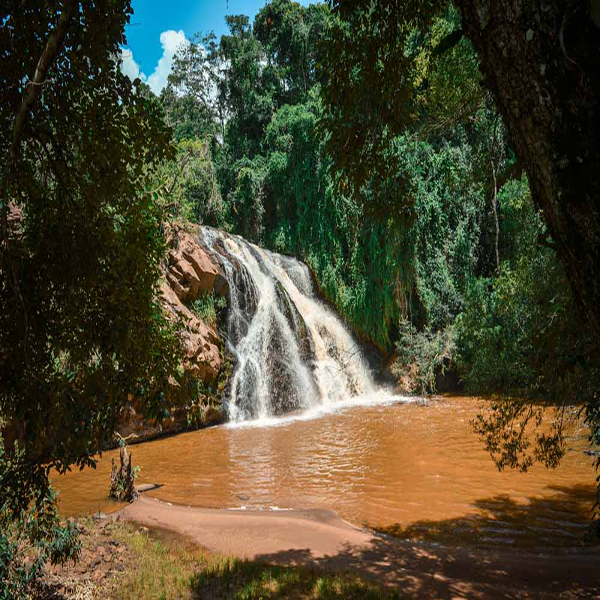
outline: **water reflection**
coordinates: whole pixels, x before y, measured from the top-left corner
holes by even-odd
[[[219,427],[131,447],[134,463],[142,466],[140,481],[164,485],[150,494],[176,503],[213,507],[332,508],[351,522],[391,527],[412,537],[427,536],[422,532],[428,529],[442,537],[454,533],[476,534],[479,539],[501,537],[516,543],[538,530],[538,540],[577,540],[588,521],[593,500],[595,475],[591,457],[585,455],[586,430],[571,431],[567,453],[560,467],[553,472],[537,466],[525,474],[508,471],[499,474],[468,425],[480,405],[476,399],[452,398],[421,405],[416,403],[358,407],[314,419],[289,421],[274,427]],[[107,453],[96,470],[69,474],[54,481],[62,492],[61,507],[65,515],[107,508],[106,496],[112,453]],[[561,500],[565,490],[573,490],[567,501]]]

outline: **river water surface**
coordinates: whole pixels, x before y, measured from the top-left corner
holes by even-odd
[[[131,446],[134,464],[141,466],[139,482],[161,484],[161,488],[146,493],[161,499],[185,505],[242,509],[329,508],[353,523],[381,527],[405,537],[514,546],[578,545],[590,519],[594,496],[593,458],[585,454],[587,430],[582,426],[573,426],[567,439],[567,453],[558,469],[549,471],[538,464],[527,473],[498,472],[469,423],[483,402],[472,398],[451,397],[422,402],[395,402],[342,408],[331,413],[270,421],[261,425],[221,426]],[[61,510],[65,516],[114,508],[106,498],[109,483],[111,459],[117,451],[105,452],[96,469],[70,473],[53,480],[60,493]]]

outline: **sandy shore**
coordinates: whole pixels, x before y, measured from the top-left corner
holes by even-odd
[[[588,549],[538,553],[513,550],[490,551],[474,547],[444,547],[429,543],[416,543],[378,535],[352,526],[333,512],[325,510],[261,511],[216,510],[173,505],[143,495],[139,500],[120,511],[121,518],[152,527],[160,527],[185,536],[210,550],[225,554],[279,564],[310,564],[329,569],[346,569],[358,572],[406,592],[410,596],[427,599],[490,598],[600,598],[600,549]]]

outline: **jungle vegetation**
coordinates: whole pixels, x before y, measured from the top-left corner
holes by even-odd
[[[124,29],[131,12],[128,1],[100,0],[93,2],[64,1],[40,4],[36,1],[2,3],[0,10],[0,230],[0,491],[0,598],[23,598],[45,560],[63,561],[77,555],[76,531],[70,524],[61,525],[48,475],[52,468],[61,473],[72,467],[94,466],[93,456],[112,439],[117,417],[129,394],[141,397],[149,415],[159,416],[165,412],[164,385],[178,365],[178,343],[157,299],[159,267],[164,245],[160,214],[152,194],[152,169],[171,155],[170,133],[157,106],[122,74],[114,58],[125,41]],[[35,559],[28,563],[22,560],[25,549],[37,548]]]
[[[181,49],[161,101],[179,147],[178,158],[169,164],[181,190],[177,205],[165,198],[171,217],[194,215],[200,222],[228,229],[273,250],[302,258],[311,267],[322,293],[360,337],[393,354],[392,371],[410,391],[434,392],[441,373],[450,374],[471,392],[503,395],[475,424],[498,467],[526,469],[536,461],[555,467],[564,453],[563,426],[573,404],[582,405],[594,445],[600,443],[600,352],[591,301],[578,292],[574,267],[557,228],[557,217],[549,214],[538,180],[529,182],[541,167],[515,142],[516,126],[489,80],[489,72],[470,24],[469,7],[478,2],[337,2],[304,6],[285,0],[271,0],[251,22],[244,16],[228,17],[229,34],[217,41],[210,33]],[[599,40],[590,33],[588,48],[572,39],[578,22],[597,29],[592,8],[582,13],[574,4],[565,8],[563,36],[585,75],[589,102],[593,104],[595,77],[583,55]],[[528,437],[523,432],[550,407],[554,412],[553,431]],[[590,183],[580,201],[589,213],[590,232],[597,212],[597,189]],[[554,55],[548,57],[548,77],[558,77],[564,66]],[[598,122],[598,109],[586,112],[592,134]],[[186,163],[191,143],[207,149]],[[569,201],[557,186],[552,192],[569,212]],[[489,28],[503,22],[501,14],[489,15]],[[535,17],[528,8],[522,17],[527,25]],[[579,241],[593,234],[570,231]],[[566,130],[582,126],[570,121],[560,125]],[[194,116],[203,113],[207,121],[201,127]],[[542,137],[544,116],[536,113]],[[203,180],[204,195],[194,187]],[[567,100],[548,96],[547,103]],[[594,145],[584,135],[582,145]],[[506,46],[506,31],[499,38]]]
[[[167,86],[157,98],[144,83],[125,79],[116,61],[131,13],[129,0],[55,1],[43,5],[29,0],[0,8],[0,226],[0,417],[4,429],[0,446],[0,565],[13,565],[21,541],[7,533],[17,531],[41,549],[40,559],[61,560],[77,553],[74,532],[59,525],[47,472],[92,464],[92,456],[111,437],[119,410],[130,393],[145,399],[148,416],[165,414],[164,384],[177,373],[177,340],[156,300],[164,220],[182,219],[226,229],[278,252],[294,255],[308,263],[323,294],[358,335],[392,358],[392,372],[413,392],[435,392],[439,372],[449,373],[471,392],[502,395],[475,424],[498,466],[526,469],[536,460],[553,467],[565,451],[561,426],[570,406],[581,406],[590,427],[592,445],[600,445],[598,289],[598,173],[598,12],[596,3],[550,2],[551,14],[536,22],[533,8],[517,23],[518,43],[501,27],[509,2],[494,2],[494,11],[477,12],[478,0],[344,1],[304,6],[290,0],[270,0],[251,23],[247,16],[227,16],[228,33],[220,38],[202,31],[178,52]],[[571,109],[553,130],[546,111],[526,117],[531,81],[538,81],[543,107]],[[556,411],[554,431],[528,439],[521,428],[548,408]],[[524,43],[535,52],[535,73],[523,76]],[[22,572],[0,574],[20,583],[34,578],[39,562]],[[548,151],[541,157],[530,150],[538,141]]]

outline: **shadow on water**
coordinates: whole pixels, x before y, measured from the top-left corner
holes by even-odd
[[[443,543],[468,543],[480,546],[531,548],[567,548],[580,547],[589,543],[586,539],[592,516],[592,510],[596,497],[595,488],[585,485],[575,485],[571,487],[553,486],[546,488],[554,494],[528,498],[525,503],[519,503],[509,496],[504,494],[478,500],[474,504],[476,512],[461,517],[442,520],[418,520],[403,528],[400,524],[374,528],[379,532],[404,539],[419,540]]]
[[[328,570],[343,570],[371,577],[416,598],[600,598],[600,545],[584,541],[584,535],[589,524],[595,493],[590,486],[575,486],[571,488],[553,487],[554,496],[529,499],[528,504],[519,504],[503,494],[475,502],[478,514],[440,521],[418,521],[404,528],[397,525],[381,529],[369,547],[346,546],[336,555],[322,557],[314,556],[310,550],[298,549],[258,556],[258,561],[274,564],[309,564]]]

